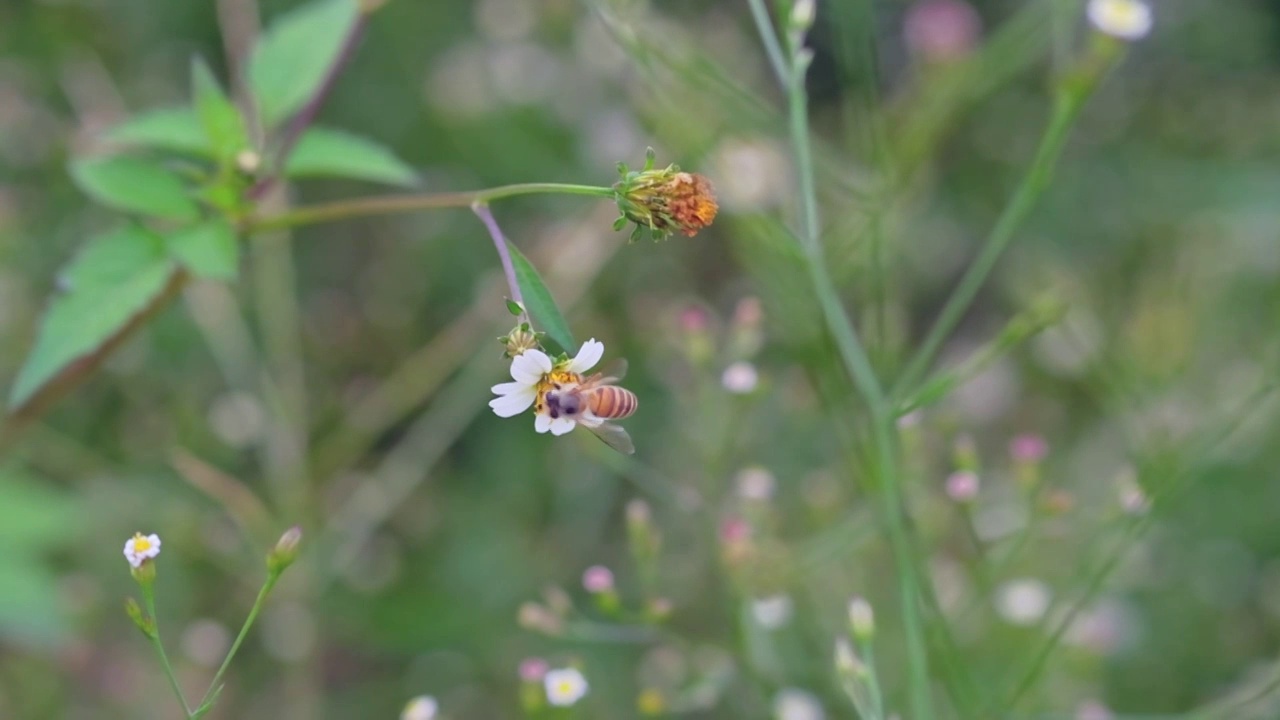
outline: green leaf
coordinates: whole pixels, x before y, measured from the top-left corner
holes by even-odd
[[[286,162],[285,173],[290,178],[313,177],[333,177],[357,179],[403,186],[417,185],[418,179],[415,171],[386,148],[370,140],[338,130],[315,127],[303,134]]]
[[[239,256],[240,248],[233,228],[222,219],[213,219],[206,222],[169,233],[165,237],[169,254],[195,276],[208,279],[231,281],[237,277],[239,269]]]
[[[518,284],[525,304],[532,317],[536,320],[535,327],[541,325],[541,330],[563,350],[572,353],[576,345],[568,324],[547,287],[532,264],[512,243],[507,242]]]
[[[343,43],[357,21],[358,9],[354,0],[319,0],[293,11],[278,19],[262,38],[252,54],[248,72],[248,79],[265,125],[271,128],[298,111],[318,89],[342,50]]]
[[[181,179],[161,166],[143,159],[124,156],[111,156],[75,161],[71,166],[71,173],[78,186],[95,200],[110,207],[151,216],[190,220],[199,217],[199,207],[189,195]]]
[[[249,142],[244,120],[235,104],[228,98],[208,67],[200,58],[194,58],[192,64],[192,81],[193,103],[209,143],[218,159],[224,161],[233,160],[238,153],[248,147]]]
[[[42,321],[35,346],[20,371],[10,395],[10,407],[19,408],[72,364],[109,347],[110,342],[128,329],[132,321],[153,308],[162,297],[176,269],[166,252],[164,239],[140,227],[127,226],[114,232],[91,240],[72,262],[60,278],[61,294],[54,298]]]
[[[200,119],[192,108],[183,107],[150,111],[129,119],[106,132],[105,139],[113,143],[208,157],[212,155],[213,151]]]

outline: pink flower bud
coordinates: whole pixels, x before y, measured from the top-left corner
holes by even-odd
[[[1015,461],[1031,463],[1037,463],[1044,459],[1048,452],[1048,443],[1042,436],[1032,433],[1025,433],[1014,436],[1009,445],[1009,451],[1011,456]]]
[[[597,594],[612,591],[614,588],[614,578],[613,573],[606,567],[598,565],[587,568],[583,575],[583,586],[588,592]]]
[[[963,0],[924,0],[911,6],[904,21],[905,44],[912,53],[928,63],[948,62],[964,57],[974,49],[981,33],[981,20],[972,6]]]
[[[980,479],[976,473],[969,471],[955,471],[946,478],[945,485],[946,494],[955,502],[966,503],[973,501],[976,497],[980,488]]]
[[[522,660],[519,666],[519,675],[522,681],[529,683],[537,683],[541,682],[549,669],[549,665],[546,660],[536,657],[531,657]]]

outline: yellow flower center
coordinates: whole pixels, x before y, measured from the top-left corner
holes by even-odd
[[[136,533],[133,539],[134,541],[134,553],[143,553],[151,549],[152,545],[148,538],[144,537],[141,533]]]
[[[536,385],[536,398],[534,406],[535,414],[543,414],[545,410],[545,402],[547,393],[554,389],[555,385],[561,385],[582,381],[582,376],[564,369],[554,368],[550,373],[544,374],[542,378]]]

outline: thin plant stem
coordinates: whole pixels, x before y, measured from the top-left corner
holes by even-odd
[[[942,344],[948,338],[983,286],[996,263],[1015,237],[1016,232],[1030,214],[1049,185],[1069,133],[1086,98],[1083,92],[1060,92],[1056,99],[1051,119],[1038,147],[1033,163],[1000,216],[978,255],[950,296],[920,347],[894,385],[890,395],[898,399],[916,387],[928,369]]]
[[[151,620],[153,631],[148,635],[155,649],[171,689],[183,708],[184,717],[191,718],[192,712],[178,682],[161,640],[155,605],[153,588],[148,584],[142,583],[142,592],[146,611]]]
[[[239,633],[230,647],[224,660],[216,672],[196,712],[200,714],[207,711],[210,704],[217,695],[221,681],[237,652],[257,618],[270,592],[280,577],[280,572],[272,571],[268,575]]]
[[[584,195],[602,198],[614,198],[614,191],[607,187],[552,183],[522,183],[475,191],[382,196],[339,201],[299,208],[276,215],[250,220],[245,229],[249,232],[261,232],[361,217],[409,212],[420,210],[470,207],[477,203],[487,203],[498,199],[533,194],[567,194]]]
[[[364,35],[368,20],[368,11],[362,10],[356,18],[343,41],[338,53],[318,87],[306,103],[290,120],[281,133],[273,155],[273,166],[269,175],[249,189],[249,198],[260,199],[279,181],[289,156],[304,132],[313,122],[335,86],[339,77],[350,61]]]
[[[847,371],[871,411],[877,474],[881,482],[880,492],[898,577],[904,621],[910,678],[911,717],[926,720],[933,716],[929,694],[929,670],[919,598],[918,579],[908,531],[903,515],[903,498],[897,471],[896,427],[890,406],[870,361],[846,312],[840,302],[836,288],[827,271],[820,236],[820,226],[808,116],[808,100],[804,83],[808,60],[798,33],[790,33],[790,66],[783,85],[788,97],[789,126],[799,179],[802,219],[800,241],[805,253],[808,271],[826,323],[833,337]],[[778,45],[778,37],[770,24],[762,0],[749,0],[758,29],[766,48]]]
[[[780,85],[785,88],[789,82],[789,73],[788,64],[776,34],[771,30],[772,24],[768,11],[762,0],[748,0],[748,4],[756,26],[761,29],[760,36],[771,67]],[[771,31],[765,32],[766,27]]]
[[[511,299],[520,305],[522,321],[528,321],[527,313],[524,309],[523,299],[508,247],[508,241],[485,203],[478,201],[472,204],[472,210],[479,217],[486,227],[490,235],[500,259],[509,289]]]

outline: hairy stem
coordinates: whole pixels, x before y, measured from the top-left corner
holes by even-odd
[[[246,227],[247,232],[260,232],[360,217],[401,213],[421,210],[470,207],[478,203],[484,204],[495,200],[529,194],[573,194],[613,199],[614,191],[607,187],[552,183],[523,183],[475,191],[383,196],[340,201],[296,209],[276,215],[249,220]]]

